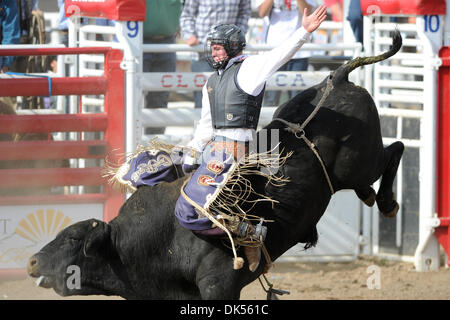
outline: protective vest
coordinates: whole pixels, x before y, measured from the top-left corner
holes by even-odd
[[[258,124],[265,87],[258,96],[253,96],[248,94],[241,89],[237,83],[237,74],[241,66],[242,61],[236,61],[220,75],[216,72],[207,80],[207,88],[210,104],[213,129],[234,128],[243,128],[256,129]]]

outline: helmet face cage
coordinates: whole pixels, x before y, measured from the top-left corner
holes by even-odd
[[[208,34],[205,46],[205,51],[207,58],[208,63],[216,70],[225,67],[229,60],[230,59],[236,56],[245,48],[246,44],[245,37],[242,32],[237,26],[228,24],[225,24],[214,27],[213,30]],[[211,45],[214,44],[218,44],[223,45],[226,52],[229,58],[223,61],[215,62],[212,57],[212,52]]]

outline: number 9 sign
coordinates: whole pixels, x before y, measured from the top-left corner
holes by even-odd
[[[127,36],[131,38],[135,38],[138,34],[139,30],[139,23],[136,21],[127,21],[127,27],[128,33],[127,31]]]

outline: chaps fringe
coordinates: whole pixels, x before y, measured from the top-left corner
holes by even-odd
[[[274,148],[266,152],[247,154],[231,166],[229,174],[213,194],[208,195],[207,201],[204,207],[197,204],[184,193],[184,187],[188,180],[182,185],[181,194],[202,215],[209,218],[211,222],[226,233],[231,243],[234,257],[234,269],[240,269],[243,264],[243,259],[237,256],[235,245],[252,246],[261,246],[262,242],[256,239],[252,240],[236,236],[239,223],[253,221],[274,222],[249,213],[257,203],[262,201],[271,202],[273,206],[277,201],[255,191],[248,177],[257,175],[265,178],[267,187],[268,183],[279,188],[289,182],[288,178],[276,174],[293,152],[289,152],[282,157],[283,151],[274,154],[274,150],[278,150],[279,144]],[[103,177],[108,178],[109,184],[123,192],[127,191],[132,193],[137,190],[129,181],[125,181],[123,177],[130,169],[129,162],[143,152],[152,152],[165,151],[170,154],[178,147],[161,142],[154,139],[146,146],[139,145],[135,152],[127,156],[122,165],[116,165],[105,159],[105,167],[103,171]],[[250,205],[246,212],[242,208],[243,204]]]

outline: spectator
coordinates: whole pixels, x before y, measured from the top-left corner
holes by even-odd
[[[20,40],[20,25],[18,9],[16,0],[0,0],[0,28],[1,32],[0,37],[1,44],[5,45],[18,44]],[[0,70],[2,73],[6,72],[11,68],[14,61],[14,57],[0,57]]]
[[[49,56],[46,60],[46,71],[48,74],[48,76],[57,75],[57,56]],[[55,96],[45,96],[47,97],[43,97],[44,108],[47,109],[52,109],[56,108],[56,101]]]
[[[362,43],[363,43],[363,18],[361,8],[360,0],[350,0],[349,9],[347,19],[350,23],[356,41]],[[324,4],[328,7],[331,13],[332,20],[338,22],[342,22],[344,17],[343,0],[324,0]]]
[[[21,34],[19,44],[31,44],[32,42],[33,34],[30,34],[31,28],[31,24],[33,20],[33,11],[38,10],[38,0],[17,0],[18,12],[20,13],[19,17],[20,33]],[[17,56],[15,58],[14,65],[10,69],[15,72],[24,73],[26,72],[29,57],[25,56]],[[42,59],[42,57],[39,58]]]
[[[344,15],[343,8],[343,0],[323,0],[324,4],[329,10],[331,14],[332,18],[333,21],[338,22],[342,22],[343,20]]]
[[[358,42],[363,43],[363,17],[361,7],[360,0],[351,0],[349,5],[349,9],[347,19],[349,21],[356,40]]]
[[[0,44],[6,45],[11,44],[18,44],[20,40],[20,24],[17,4],[16,0],[0,0]],[[15,57],[9,56],[0,56],[0,73],[4,73],[8,71],[12,68],[14,63]],[[0,102],[7,104],[10,108],[15,109],[17,108],[16,97],[0,97]]]
[[[182,6],[180,0],[147,0],[146,5],[146,19],[143,24],[144,34],[144,44],[174,44],[176,36],[179,31],[179,24]],[[176,72],[176,52],[167,52],[157,53],[149,52],[143,54],[143,72]],[[168,103],[169,96],[169,92],[147,92],[146,99],[145,108],[166,108]],[[165,128],[147,128],[145,134],[159,134],[164,133]]]
[[[240,28],[245,35],[248,29],[248,22],[251,12],[251,1],[247,0],[230,0],[226,1],[220,0],[186,0],[184,6],[180,19],[182,37],[188,45],[193,46],[205,43],[207,33],[215,26],[221,24],[234,24]],[[208,63],[204,54],[195,55],[191,62],[191,71],[196,72],[212,72],[213,70]],[[194,92],[195,108],[202,108],[202,97],[201,92]]]
[[[68,46],[68,22],[67,18],[65,14],[65,0],[58,0],[59,15],[58,18],[58,30],[60,31],[61,39],[60,41],[66,46]]]
[[[32,20],[32,11],[38,9],[38,1],[36,0],[17,0],[18,8],[18,12],[20,12],[20,20],[21,38],[20,43],[23,44],[28,44],[29,42],[29,38],[30,24]]]
[[[277,46],[284,42],[288,38],[300,27],[304,9],[307,8],[308,12],[312,12],[312,10],[316,5],[315,1],[311,0],[256,0],[256,5],[258,8],[258,13],[261,18],[268,17],[264,20],[268,21],[266,39],[266,44]],[[311,55],[310,52],[299,50],[288,62],[279,69],[279,71],[303,71],[307,70],[308,64],[308,59]],[[264,98],[263,106],[275,106],[279,104],[279,100],[281,93],[280,91],[267,91]],[[296,95],[299,91],[288,91],[289,99]]]

